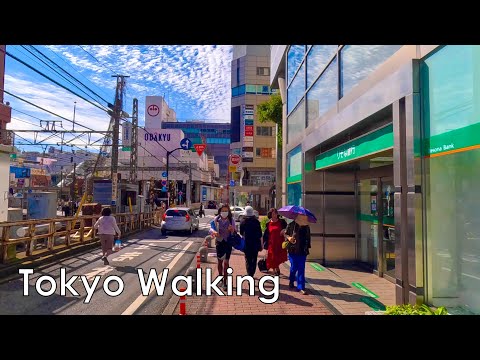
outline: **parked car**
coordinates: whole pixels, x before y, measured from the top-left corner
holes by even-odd
[[[190,234],[192,234],[194,230],[199,230],[199,219],[195,212],[191,208],[185,207],[179,207],[177,208],[169,208],[163,216],[161,226],[161,231],[162,235],[166,235],[167,231],[186,231]]]
[[[230,207],[232,214],[235,220],[235,221],[239,221],[241,222],[245,216],[245,207],[235,206],[231,206],[233,207]],[[259,218],[259,214],[258,211],[254,210],[255,217],[258,219]]]
[[[209,202],[208,200],[207,209],[217,209],[217,202],[212,200],[210,200]]]

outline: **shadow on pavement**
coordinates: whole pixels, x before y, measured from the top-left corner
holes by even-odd
[[[343,288],[352,288],[349,285],[342,282],[337,281],[329,279],[321,279],[309,278],[308,281],[308,283],[322,286],[329,286]]]

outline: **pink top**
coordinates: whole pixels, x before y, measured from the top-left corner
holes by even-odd
[[[116,232],[120,237],[121,233],[121,232],[117,225],[115,217],[111,216],[101,216],[94,225],[94,229],[98,229],[98,234],[102,234],[115,235]]]

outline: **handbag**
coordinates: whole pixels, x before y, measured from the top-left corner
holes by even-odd
[[[240,236],[237,232],[233,232],[235,233],[230,234],[227,239],[227,243],[231,245],[234,248],[238,250],[243,252],[245,248],[245,241],[244,237]]]
[[[257,266],[258,264],[258,267],[259,271],[264,272],[268,271],[267,267],[266,260],[264,257],[263,259],[259,260]]]
[[[116,239],[118,240],[115,240],[114,245],[114,251],[116,252],[120,250],[121,249],[121,245],[122,243],[120,239]]]

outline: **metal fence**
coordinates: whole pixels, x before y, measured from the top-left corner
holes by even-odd
[[[92,215],[90,216],[82,216],[78,218],[73,217],[18,221],[14,222],[6,222],[0,223],[0,263],[7,263],[12,262],[18,259],[26,259],[44,256],[66,250],[76,245],[90,243],[97,241],[96,230],[92,227],[101,215]],[[126,213],[112,214],[115,218],[123,236],[136,231],[151,227],[154,222],[154,212],[136,214]]]

